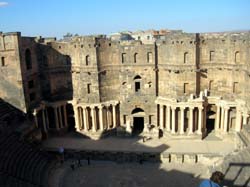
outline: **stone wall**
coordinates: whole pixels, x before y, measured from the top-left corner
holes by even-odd
[[[250,98],[249,93],[250,80],[249,65],[250,49],[249,45],[250,37],[249,32],[241,33],[213,33],[193,34],[178,32],[173,32],[166,35],[164,40],[159,40],[152,44],[145,44],[138,40],[134,41],[112,41],[104,36],[93,36],[75,37],[65,40],[60,40],[26,37],[21,37],[19,33],[1,34],[0,49],[2,80],[0,84],[2,98],[11,101],[15,106],[31,111],[39,108],[40,103],[49,103],[48,106],[43,104],[42,110],[45,110],[54,103],[62,101],[64,107],[68,101],[82,114],[78,117],[82,120],[80,124],[84,127],[83,117],[86,113],[89,125],[93,127],[93,119],[97,120],[97,124],[101,124],[102,112],[107,113],[104,117],[114,128],[118,124],[127,128],[133,127],[133,121],[135,117],[143,117],[144,127],[150,124],[160,128],[160,117],[163,118],[162,127],[174,128],[167,123],[167,118],[159,116],[167,114],[176,117],[176,126],[179,130],[178,123],[183,124],[186,133],[188,116],[194,112],[194,120],[200,113],[201,128],[206,128],[205,122],[207,118],[206,113],[211,112],[218,113],[217,117],[223,120],[217,120],[218,128],[228,132],[228,120],[237,130],[241,129],[242,125],[248,123],[249,110],[248,110]],[[112,101],[116,102],[114,110],[108,105]],[[200,103],[196,107],[193,103],[197,97]],[[206,94],[199,93],[206,89]],[[27,67],[30,63],[33,67]],[[58,107],[57,103],[54,107]]]
[[[249,33],[221,33],[219,34],[201,34],[200,45],[200,69],[202,70],[200,76],[200,83],[201,89],[208,88],[213,95],[219,95],[225,98],[230,99],[242,98],[249,97],[247,93],[249,85],[249,57],[250,53],[249,49]]]
[[[20,37],[20,33],[0,33],[0,97],[7,102],[11,104],[21,110],[25,112],[26,112],[26,108],[24,96],[23,84],[23,80],[21,72],[21,63],[20,65],[21,58],[20,54],[19,43],[21,39]]]
[[[24,92],[26,107],[28,111],[30,108],[34,108],[39,103],[40,103],[42,96],[41,97],[40,86],[40,80],[39,76],[40,72],[39,73],[38,55],[40,54],[38,49],[37,48],[37,44],[34,37],[22,37],[21,36],[19,45],[20,57],[20,61],[23,84]]]
[[[196,63],[197,59],[196,54],[196,38],[195,34],[173,34],[171,37],[171,35],[162,43],[158,45],[158,57],[159,79],[159,96],[172,97],[174,98],[187,95],[199,93],[199,87],[198,83],[196,79],[197,74],[196,71],[197,68]]]

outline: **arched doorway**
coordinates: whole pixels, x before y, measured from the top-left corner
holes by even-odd
[[[135,108],[132,112],[133,122],[132,135],[135,136],[136,136],[142,133],[144,128],[144,120],[145,114],[144,110],[143,110],[140,108]]]
[[[72,104],[67,104],[66,107],[67,115],[68,129],[69,132],[74,131],[75,131],[76,127],[75,129],[75,119],[74,112]]]
[[[214,131],[215,125],[216,108],[216,106],[214,105],[208,105],[207,108],[207,112],[206,117],[207,115],[206,124],[207,134],[208,134]]]

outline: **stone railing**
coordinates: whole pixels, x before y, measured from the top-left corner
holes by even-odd
[[[204,164],[209,165],[220,160],[225,156],[223,155],[218,154],[202,153],[185,153],[163,152],[155,152],[123,151],[115,151],[93,150],[80,150],[78,151],[70,149],[66,149],[68,150],[65,150],[65,158],[68,159],[95,160],[108,161],[112,161],[121,163],[132,162],[137,162],[141,163],[146,162],[172,163],[200,163]],[[54,151],[52,150],[47,150],[50,151]]]

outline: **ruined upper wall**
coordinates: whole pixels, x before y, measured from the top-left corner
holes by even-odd
[[[204,33],[200,34],[200,63],[201,75],[200,81],[201,89],[207,88],[215,95],[221,96],[226,99],[243,99],[247,101],[250,99],[247,99],[249,91],[248,86],[249,88],[250,62],[249,58],[250,56],[250,49],[249,45],[250,37],[250,32],[236,33]]]
[[[20,39],[20,35],[22,35],[18,32],[14,32],[16,33],[0,33],[0,97],[7,102],[21,110],[25,112],[26,112],[26,107],[25,103],[23,85],[23,81],[21,71],[20,60],[21,62],[20,55],[19,47]]]
[[[216,94],[225,95],[232,90],[235,82],[239,84],[239,89],[244,91],[236,93],[236,97],[240,94],[246,97],[248,92],[249,72],[250,47],[249,46],[250,41],[249,32],[241,33],[205,33],[199,34],[176,32],[170,32],[162,39],[152,44],[144,44],[140,41],[112,41],[103,36],[94,36],[74,37],[58,41],[53,38],[47,38],[21,37],[19,33],[15,33],[1,34],[0,47],[0,57],[4,57],[4,61],[8,64],[1,68],[1,75],[5,81],[1,81],[1,97],[23,98],[19,94],[25,90],[25,99],[22,100],[25,109],[25,102],[29,107],[38,103],[43,99],[53,99],[73,98],[88,103],[117,99],[131,100],[135,95],[134,85],[136,77],[140,76],[141,92],[144,96],[147,95],[156,96],[158,91],[160,95],[167,96],[178,95],[182,96],[185,84],[186,95],[192,93],[198,93],[200,88],[202,89],[209,88],[209,84],[212,88],[219,90]],[[27,48],[30,52],[30,58],[32,62],[32,68],[27,71],[25,55]],[[2,85],[10,85],[19,81],[19,84],[15,85],[19,89],[7,88]],[[29,89],[29,86],[29,81],[34,81],[35,86]],[[31,93],[35,93],[36,97],[35,101],[30,102],[30,97],[35,96]],[[59,97],[70,93],[72,97]],[[14,100],[15,106],[22,106]],[[224,74],[228,76],[220,76]],[[215,72],[213,68],[217,69]]]
[[[165,40],[160,40],[157,42],[158,46],[158,64],[161,65],[167,64],[170,65],[186,66],[187,65],[195,65],[196,63],[196,45],[197,43],[196,34],[176,33],[170,33],[167,35]]]
[[[40,81],[39,77],[40,73],[39,64],[40,52],[38,47],[37,38],[33,37],[21,37],[19,45],[20,56],[21,72],[22,72],[23,84],[25,96],[26,105],[29,110],[31,110],[39,104],[42,98],[41,94],[40,85]]]
[[[210,63],[217,64],[236,64],[240,65],[243,64],[248,66],[250,62],[249,59],[250,50],[249,46],[250,42],[250,32],[245,32],[243,33],[206,33],[200,34],[200,38],[201,56],[200,54],[202,64]]]
[[[100,102],[99,90],[98,69],[97,61],[98,63],[96,49],[98,46],[96,41],[96,37],[87,36],[85,37],[75,37],[65,40],[58,41],[52,42],[48,44],[52,50],[47,51],[48,66],[48,70],[55,73],[50,73],[51,91],[52,95],[55,94],[60,94],[62,89],[66,89],[65,85],[68,85],[68,89],[73,90],[72,94],[72,98],[87,103]],[[61,73],[56,73],[60,69]],[[70,72],[68,72],[68,68],[70,68]],[[68,74],[68,77],[63,75]],[[65,69],[64,74],[62,73]]]

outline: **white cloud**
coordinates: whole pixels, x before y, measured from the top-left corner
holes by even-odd
[[[0,2],[0,7],[3,7],[8,5],[8,2]]]

